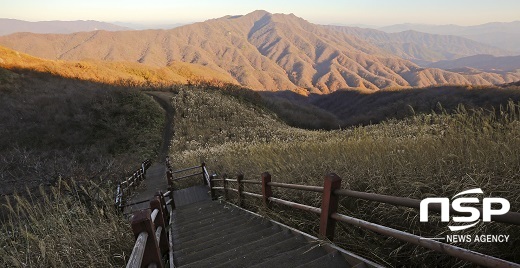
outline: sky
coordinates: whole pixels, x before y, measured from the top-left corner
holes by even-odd
[[[268,11],[272,13],[292,13],[311,22],[321,24],[358,24],[380,26],[403,23],[442,24],[474,25],[490,22],[507,22],[520,20],[520,0],[312,0],[267,0],[263,1],[253,0],[182,0],[89,0],[85,1],[63,0],[0,0],[0,18],[8,18],[32,21],[53,20],[96,20],[110,22],[159,23],[184,23],[202,21],[227,15],[242,15],[259,9]]]

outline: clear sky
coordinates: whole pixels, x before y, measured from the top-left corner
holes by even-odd
[[[314,23],[327,24],[335,23],[352,24],[386,25],[404,23],[447,24],[472,25],[498,21],[505,22],[520,20],[520,0],[312,0],[267,0],[263,1],[253,0],[137,0],[87,0],[83,1],[67,0],[0,0],[0,18],[11,18],[31,21],[48,20],[96,20],[112,22],[117,21],[131,22],[168,23],[201,21],[226,15],[242,15],[260,9],[275,13],[292,13]]]

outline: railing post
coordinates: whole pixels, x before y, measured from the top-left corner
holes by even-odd
[[[162,231],[160,235],[160,240],[159,245],[161,253],[161,255],[166,253],[168,250],[168,239],[166,229],[167,224],[165,224],[166,222],[164,215],[163,205],[158,195],[157,195],[150,201],[150,205],[151,211],[152,211],[158,208],[159,212],[156,217],[154,225],[156,230],[159,226],[162,227]],[[153,237],[155,240],[155,232],[154,230]]]
[[[122,200],[121,193],[121,185],[119,182],[117,185],[115,197],[115,206],[116,210],[120,210],[122,204],[121,203],[121,198]]]
[[[209,183],[211,199],[213,200],[217,200],[216,199],[215,189],[213,189],[214,185],[214,180],[213,182],[214,178],[215,180],[216,174],[214,174],[209,177]]]
[[[269,198],[273,195],[272,193],[272,189],[270,185],[267,184],[271,182],[271,176],[268,172],[264,172],[261,176],[262,180],[262,193],[264,206],[269,207],[270,201],[269,203]]]
[[[228,189],[227,191],[228,186],[227,175],[224,175],[223,178],[223,185],[224,191],[223,189],[224,195],[224,200],[228,200]]]
[[[168,168],[167,173],[168,189],[170,192],[169,197],[171,201],[170,202],[170,206],[171,210],[174,210],[175,208],[174,195],[173,175],[172,172],[170,168]]]
[[[131,179],[133,183],[133,189],[134,191],[137,187],[137,186],[140,182],[137,175],[137,172],[134,172],[132,175],[132,179]]]
[[[203,161],[201,164],[202,173],[203,185],[208,185],[208,184],[206,177],[206,173],[205,164]]]
[[[133,232],[136,239],[142,231],[148,233],[148,237],[146,243],[143,257],[141,267],[147,267],[151,264],[155,264],[159,267],[163,267],[161,256],[158,244],[155,238],[155,229],[154,225],[151,220],[151,209],[145,209],[135,213],[132,219],[132,224],[131,222]]]
[[[130,179],[132,182],[136,182],[138,177],[137,175],[137,171],[135,171],[131,174]],[[136,187],[137,183],[135,183],[133,184],[134,188]]]
[[[330,217],[333,214],[337,212],[338,204],[338,196],[334,194],[334,191],[341,188],[341,179],[337,174],[331,173],[326,175],[324,179],[324,188],[322,198],[319,235],[332,241],[334,238],[335,220]]]
[[[171,170],[171,163],[169,157],[170,156],[166,156],[166,161],[165,159],[166,163],[166,167]]]
[[[243,185],[242,181],[244,177],[243,174],[239,174],[237,177],[238,199],[238,205],[241,207],[243,207],[243,198],[242,194],[244,187],[244,183]]]
[[[169,212],[166,203],[165,198],[162,191],[158,191],[155,195],[155,196],[159,197],[159,198],[161,205],[164,219],[165,223],[165,224],[169,223]]]

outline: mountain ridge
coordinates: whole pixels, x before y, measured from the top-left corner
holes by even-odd
[[[237,81],[227,74],[218,72],[206,67],[194,64],[179,62],[173,62],[169,65],[165,67],[156,67],[130,62],[81,61],[71,61],[49,60],[36,57],[16,51],[0,46],[0,71],[6,70],[10,70],[8,78],[16,73],[29,73],[33,72],[40,73],[44,73],[65,78],[89,81],[119,86],[144,87],[167,87],[178,84],[200,83],[215,82],[216,79],[220,83],[237,84]]]
[[[242,16],[228,16],[183,26],[169,30],[156,30],[112,32],[102,31],[64,35],[43,35],[23,33],[0,37],[0,44],[25,53],[49,59],[72,60],[92,60],[136,62],[159,67],[164,67],[175,61],[199,64],[221,73],[226,73],[242,85],[257,90],[287,90],[298,91],[305,90],[312,93],[330,93],[340,89],[352,88],[374,90],[399,87],[419,87],[443,84],[470,84],[485,85],[509,83],[520,79],[520,75],[509,73],[503,74],[487,73],[462,74],[435,69],[422,68],[358,37],[325,26],[313,24],[294,15],[274,14],[264,11],[256,11]]]
[[[427,67],[444,69],[446,70],[455,69],[470,68],[477,69],[481,71],[490,72],[513,72],[520,69],[520,56],[512,56],[496,57],[492,55],[477,55],[465,57],[453,60],[448,60],[436,62],[428,65]]]
[[[453,60],[459,58],[481,54],[488,54],[496,56],[509,56],[515,53],[486,45],[472,40],[457,36],[451,35],[430,34],[412,30],[403,31],[394,33],[387,33],[383,31],[372,29],[366,29],[354,27],[334,26],[328,26],[333,29],[357,36],[362,39],[375,45],[382,49],[400,57],[410,60],[420,65],[426,62],[435,62],[443,60]]]
[[[110,23],[92,20],[61,21],[39,21],[35,22],[13,19],[0,18],[0,36],[7,35],[19,32],[25,32],[47,34],[47,33],[52,34],[52,33],[59,34],[65,34],[77,32],[86,32],[99,30],[118,31],[131,30],[130,28]]]
[[[511,51],[518,55],[520,54],[520,20],[509,22],[493,22],[477,25],[467,26],[453,25],[455,24],[445,25],[415,24],[411,23],[399,24],[377,28],[379,30],[390,33],[394,33],[409,30],[414,30],[426,33],[461,36],[475,41]]]

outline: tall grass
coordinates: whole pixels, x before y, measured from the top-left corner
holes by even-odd
[[[5,267],[122,267],[133,247],[132,233],[126,221],[116,212],[111,203],[111,195],[98,186],[92,183],[83,185],[61,181],[58,185],[49,191],[41,188],[34,201],[31,193],[28,198],[15,195],[9,198],[4,207],[7,211],[4,217],[4,223],[0,227],[0,266]]]
[[[164,120],[164,111],[150,97],[134,89],[67,79],[40,73],[25,73],[18,75],[8,72],[0,75],[2,82],[0,89],[0,198],[0,267],[123,267],[133,247],[133,236],[127,221],[114,210],[112,197],[115,182],[127,176],[146,158],[155,158],[162,140],[161,136]]]
[[[463,190],[475,187],[482,188],[486,196],[497,196],[509,199],[513,212],[520,209],[520,155],[516,152],[520,145],[520,110],[518,104],[512,103],[495,112],[479,110],[467,111],[461,106],[454,114],[437,114],[419,115],[403,120],[387,121],[378,125],[351,128],[339,131],[305,131],[289,127],[278,122],[273,114],[249,111],[247,105],[212,92],[180,92],[173,101],[177,110],[191,109],[189,115],[182,116],[182,111],[176,121],[176,145],[172,158],[174,165],[189,166],[205,161],[210,168],[222,176],[243,173],[246,179],[259,179],[262,172],[270,171],[274,181],[315,185],[321,185],[324,174],[334,172],[343,177],[343,188],[368,192],[421,199],[434,196],[449,197]],[[340,223],[337,243],[360,254],[391,266],[431,264],[436,265],[466,265],[456,259],[415,247]],[[439,222],[418,223],[418,211],[347,198],[341,200],[341,213],[428,237],[446,235],[447,227]],[[519,262],[520,250],[520,227],[493,223],[471,229],[466,233],[497,234],[510,234],[513,240],[504,244],[460,244],[460,246]],[[316,216],[295,212],[282,206],[273,212],[265,212],[269,216],[313,233],[317,232],[318,220]],[[320,196],[312,193],[296,193],[289,190],[278,190],[275,194],[284,198],[316,206],[320,205]],[[250,186],[251,191],[260,191]],[[184,136],[189,139],[180,142]]]

